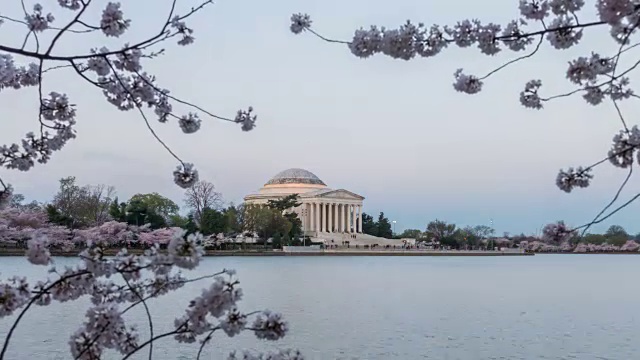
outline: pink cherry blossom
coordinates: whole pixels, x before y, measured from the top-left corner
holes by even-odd
[[[257,117],[250,106],[231,117],[221,117],[176,97],[157,83],[155,76],[145,71],[145,63],[167,50],[168,40],[185,47],[195,41],[194,30],[189,25],[192,16],[213,2],[201,0],[188,10],[183,6],[171,6],[168,17],[163,16],[159,32],[155,27],[149,36],[117,44],[135,24],[125,15],[131,4],[109,1],[96,10],[95,2],[78,0],[59,0],[25,6],[15,15],[3,12],[0,26],[6,27],[8,21],[24,30],[22,47],[2,46],[0,53],[0,90],[6,91],[30,88],[40,95],[36,102],[39,113],[23,119],[36,119],[35,131],[26,133],[21,140],[0,146],[0,167],[10,170],[28,171],[38,164],[45,164],[71,140],[76,138],[75,126],[80,107],[63,91],[49,88],[69,86],[67,82],[44,82],[43,77],[62,68],[70,71],[119,111],[136,111],[147,124],[151,133],[178,164],[172,178],[177,185],[188,188],[198,180],[199,174],[194,165],[181,159],[156,134],[148,120],[155,118],[160,124],[174,121],[187,135],[196,132],[205,124],[203,116],[238,124],[243,132],[255,129]],[[154,358],[151,345],[157,338],[144,339],[128,321],[127,311],[137,306],[147,307],[146,301],[179,289],[192,280],[182,276],[179,269],[192,269],[198,266],[204,253],[201,234],[184,235],[184,231],[173,228],[152,230],[147,226],[132,226],[114,220],[91,228],[71,229],[50,224],[45,212],[4,209],[11,200],[13,188],[0,179],[0,243],[24,249],[27,260],[36,265],[50,265],[55,262],[51,255],[64,251],[78,251],[81,260],[76,266],[59,269],[51,266],[48,278],[29,282],[23,278],[14,277],[0,283],[0,318],[16,314],[5,338],[0,357],[4,358],[14,332],[26,312],[34,306],[47,306],[54,303],[75,301],[83,297],[91,299],[83,324],[71,335],[68,344],[72,357],[78,359],[98,359],[107,351],[115,351],[127,358],[139,351],[149,351],[148,358]],[[251,329],[245,325],[255,312],[241,313],[237,305],[243,294],[230,270],[224,270],[203,279],[215,279],[193,303],[185,303],[186,321],[161,337],[173,335],[178,339],[199,340],[205,345],[215,330],[222,329],[228,337],[252,329],[259,339],[275,340],[284,336],[286,328],[281,317],[271,316],[255,323],[259,328]],[[57,49],[58,41],[72,33],[89,33],[109,40],[109,50],[98,37],[96,46],[75,54]],[[302,359],[298,352],[280,351],[279,358]],[[121,249],[116,256],[106,257],[107,249]],[[129,253],[128,248],[145,249],[143,254]],[[174,113],[178,103],[186,115]],[[63,14],[59,17],[53,15],[56,8]],[[144,29],[136,27],[136,33],[145,33]],[[146,20],[135,25],[143,26]]]
[[[192,269],[198,266],[204,253],[201,245],[203,238],[201,234],[186,235],[184,230],[176,228],[150,230],[148,226],[133,226],[113,221],[92,228],[73,230],[48,223],[43,213],[36,211],[20,211],[12,209],[0,212],[0,239],[15,238],[25,242],[27,260],[36,265],[48,265],[53,263],[51,251],[80,249],[81,263],[74,267],[67,267],[61,270],[51,269],[53,276],[32,286],[24,279],[14,278],[0,285],[0,317],[7,316],[23,309],[30,302],[40,306],[47,306],[53,303],[74,301],[86,296],[90,298],[93,305],[87,310],[85,323],[71,336],[69,343],[71,355],[79,359],[92,359],[108,350],[114,350],[124,355],[137,352],[144,341],[134,327],[128,324],[123,316],[127,309],[140,303],[140,299],[159,297],[183,287],[190,280],[172,269]],[[213,276],[213,283],[189,303],[184,315],[175,320],[174,337],[179,342],[208,342],[212,331],[220,329],[229,337],[251,330],[258,339],[276,341],[286,335],[289,327],[281,315],[267,311],[261,313],[250,323],[249,316],[238,309],[243,293],[232,269],[226,269]],[[130,254],[125,247],[114,257],[106,258],[103,250],[128,245],[148,247],[142,255]],[[282,351],[283,358],[302,359],[301,355],[294,351]],[[114,276],[125,281],[126,287],[113,280]],[[166,252],[160,249],[161,244],[167,246]]]
[[[376,24],[356,27],[350,39],[342,40],[332,39],[322,34],[309,14],[295,13],[290,17],[289,29],[294,34],[308,34],[329,43],[344,45],[356,57],[363,59],[378,55],[406,61],[422,58],[428,58],[445,53],[448,48],[475,49],[482,55],[493,56],[503,51],[521,52],[527,50],[526,54],[512,56],[510,60],[483,74],[476,74],[453,64],[453,89],[457,92],[474,95],[484,90],[491,76],[512,65],[531,59],[546,45],[552,50],[558,50],[559,60],[566,49],[576,48],[587,37],[600,30],[601,35],[611,41],[609,47],[596,40],[598,50],[587,46],[588,52],[567,61],[565,70],[557,75],[566,79],[573,88],[563,93],[543,95],[542,80],[535,77],[525,83],[519,97],[520,104],[529,109],[542,110],[546,102],[578,94],[588,104],[594,106],[611,101],[617,110],[610,116],[620,125],[620,132],[614,135],[609,152],[592,161],[590,166],[574,166],[560,171],[554,179],[558,188],[567,193],[577,188],[586,188],[592,183],[594,167],[608,162],[617,167],[626,168],[640,164],[640,130],[626,119],[618,104],[621,101],[638,97],[631,85],[630,73],[638,66],[630,51],[637,46],[635,38],[640,30],[640,13],[637,0],[519,0],[513,5],[518,18],[497,24],[473,18],[460,19],[449,24],[429,24],[408,20],[393,27],[381,26]],[[561,245],[564,241],[544,239],[549,244]],[[621,209],[615,208],[601,217],[609,216]]]
[[[630,240],[621,246],[620,250],[623,251],[632,252],[636,252],[640,250],[640,243],[639,245],[636,241]]]

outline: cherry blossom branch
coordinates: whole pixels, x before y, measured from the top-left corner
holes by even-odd
[[[221,272],[209,275],[207,275],[191,279],[186,279],[177,281],[169,282],[154,290],[155,291],[142,299],[145,301],[154,298],[163,291],[168,288],[172,285],[184,285],[188,283],[200,281],[205,279],[209,279],[214,278],[223,274],[227,274],[228,270],[223,270]],[[122,311],[122,314],[126,313],[126,312],[135,307],[141,303],[141,301],[137,301],[126,308]],[[153,283],[145,286],[149,287],[153,287]]]
[[[617,101],[640,97],[630,88],[628,75],[640,65],[640,60],[625,70],[618,72],[622,54],[634,48],[640,44],[630,44],[631,35],[636,34],[640,25],[640,7],[636,2],[626,1],[592,0],[597,10],[597,19],[581,22],[577,13],[585,7],[585,0],[521,0],[519,4],[520,18],[502,26],[477,20],[462,20],[451,26],[415,24],[409,21],[395,29],[374,26],[356,29],[351,41],[332,40],[313,30],[310,15],[298,13],[291,16],[290,30],[295,34],[307,32],[326,42],[346,44],[353,55],[362,58],[367,58],[376,54],[383,54],[396,59],[409,60],[419,57],[433,57],[451,45],[463,48],[477,46],[481,53],[491,56],[503,50],[522,51],[532,44],[535,38],[546,39],[553,48],[560,50],[571,48],[582,41],[585,30],[606,28],[613,41],[617,43],[618,51],[608,58],[595,53],[569,61],[566,77],[569,81],[579,86],[577,90],[544,98],[539,95],[542,80],[531,80],[525,84],[524,91],[520,92],[520,102],[524,107],[541,110],[544,102],[582,92],[584,100],[591,105],[600,105],[607,96],[612,100],[624,129],[613,137],[613,145],[606,158],[588,167],[570,168],[559,172],[556,178],[556,185],[567,193],[578,187],[588,187],[593,177],[590,170],[607,160],[617,167],[626,168],[635,162],[640,163],[640,129],[636,126],[629,126],[622,115]],[[508,62],[483,77],[465,74],[461,68],[454,72],[454,90],[473,95],[483,89],[483,80],[512,64],[535,54],[541,45],[540,41],[533,52]],[[529,28],[529,22],[540,25],[541,29]],[[638,160],[633,159],[638,153]]]
[[[77,272],[66,275],[60,275],[60,278],[54,281],[47,286],[43,286],[41,290],[37,291],[35,295],[28,301],[12,325],[5,338],[2,349],[0,352],[0,359],[3,359],[13,333],[17,327],[20,321],[32,305],[38,301],[44,296],[49,294],[52,289],[69,280],[74,278],[92,274],[86,270],[82,270]],[[132,308],[141,303],[147,308],[146,301],[151,298],[156,297],[165,288],[171,285],[184,284],[214,277],[228,272],[230,270],[225,270],[211,275],[207,275],[195,278],[166,284],[159,288],[150,295],[133,304],[121,312],[123,314]],[[141,266],[134,269],[126,270],[118,270],[118,273],[122,275],[146,269],[152,265],[147,265],[145,266]],[[89,261],[98,261],[85,256],[80,256],[80,258]],[[127,284],[132,292],[136,295],[139,295],[131,286],[127,280]],[[147,285],[150,287],[154,285]]]
[[[184,161],[173,152],[169,147],[157,134],[150,124],[147,117],[141,107],[141,104],[137,102],[134,102],[134,105],[140,114],[143,119],[145,123],[147,128],[152,135],[165,149],[171,155],[184,167],[185,165]],[[130,98],[135,99],[136,97],[129,89],[124,83],[120,76],[111,62],[108,58],[104,57],[106,63],[112,71],[117,82],[125,91]]]
[[[617,201],[621,193],[626,186],[633,173],[633,165],[630,165],[628,173],[624,180],[619,187],[614,196],[612,200],[597,214],[592,221],[573,230],[577,230],[582,228],[581,237],[585,234],[591,226],[597,223],[596,221]]]
[[[92,0],[86,0],[86,3],[82,3],[81,9],[77,12],[76,16],[55,35],[51,43],[44,54],[45,55],[49,55],[54,48],[57,41],[61,38],[63,34],[71,28],[74,24],[79,23],[81,17],[89,6]]]
[[[39,86],[41,109],[40,119],[41,129],[39,138],[27,133],[26,142],[29,146],[22,149],[17,145],[0,147],[0,165],[10,169],[29,170],[36,162],[45,163],[49,160],[53,151],[60,150],[68,140],[75,138],[75,105],[70,104],[66,95],[54,92],[49,93],[49,99],[42,96],[42,78],[45,61],[63,62],[68,65],[47,68],[73,67],[78,75],[93,85],[101,89],[108,101],[124,112],[136,108],[143,117],[149,132],[180,165],[173,173],[175,182],[186,189],[198,180],[198,173],[192,164],[184,162],[155,132],[141,107],[145,103],[153,108],[160,122],[166,122],[168,117],[176,117],[184,133],[191,133],[200,129],[200,120],[197,114],[190,113],[184,116],[174,115],[170,100],[192,107],[217,119],[239,123],[243,131],[251,131],[255,126],[256,116],[249,111],[239,111],[234,119],[218,116],[184,100],[169,95],[168,90],[160,89],[149,81],[149,76],[142,71],[141,59],[152,59],[165,50],[153,51],[150,47],[177,36],[179,45],[189,45],[194,41],[193,32],[184,21],[213,2],[209,0],[202,1],[184,15],[176,15],[177,0],[172,1],[167,17],[157,34],[132,45],[126,43],[120,50],[92,49],[90,54],[82,54],[63,56],[54,54],[55,46],[66,32],[71,32],[76,24],[95,30],[100,30],[107,36],[118,37],[129,29],[131,21],[124,18],[119,3],[109,3],[103,12],[100,27],[91,26],[81,19],[92,1],[66,0],[60,2],[60,6],[76,11],[72,20],[58,30],[46,51],[39,52],[39,42],[36,51],[0,45],[0,56],[12,54],[38,60],[38,65],[32,65],[28,68],[18,68],[12,62],[0,63],[0,70],[16,74],[12,79],[20,84],[6,84],[6,88],[12,87]],[[23,24],[35,35],[39,32],[53,29],[51,24],[55,19],[50,13],[45,15],[42,6],[36,4],[31,15],[26,10]],[[94,72],[98,77],[94,81],[86,71]],[[53,130],[52,134],[45,132],[44,128]],[[127,72],[134,75],[127,76]]]
[[[639,198],[640,198],[640,193],[638,193],[629,199],[629,200],[618,207],[605,216],[595,221],[593,221],[589,223],[576,228],[574,230],[578,230],[584,227],[590,226],[601,223],[602,222],[606,220],[631,204]]]
[[[84,354],[88,352],[91,348],[91,347],[95,345],[111,324],[111,322],[107,321],[101,328],[100,330],[86,346],[81,350],[77,356],[75,356],[74,360],[78,360],[82,358]]]
[[[203,255],[203,249],[198,244],[202,242],[202,235],[194,234],[184,237],[184,230],[154,230],[148,233],[153,234],[155,246],[145,250],[144,255],[129,255],[124,249],[113,258],[105,258],[102,246],[107,238],[111,242],[119,242],[135,234],[129,231],[141,231],[140,227],[132,227],[121,223],[111,222],[89,230],[77,230],[74,235],[86,241],[92,240],[99,245],[87,247],[79,256],[81,263],[75,268],[66,268],[60,273],[53,267],[50,272],[56,274],[56,278],[37,283],[32,289],[25,279],[10,279],[11,283],[0,284],[3,288],[5,300],[0,305],[0,317],[6,316],[23,309],[24,305],[30,302],[43,306],[49,305],[53,301],[73,301],[89,294],[93,306],[88,309],[85,322],[71,337],[70,343],[72,356],[77,359],[102,358],[103,350],[114,349],[125,356],[140,347],[136,330],[128,326],[124,319],[125,312],[140,304],[145,305],[146,298],[160,296],[182,287],[185,283],[214,277],[209,286],[201,295],[190,301],[183,317],[175,320],[179,331],[175,339],[180,342],[194,342],[208,329],[218,325],[230,337],[244,330],[247,316],[239,313],[235,306],[242,296],[238,280],[233,279],[234,272],[226,269],[216,274],[187,279],[180,274],[170,275],[174,268],[192,269],[198,265]],[[10,227],[28,223],[34,226],[32,234],[44,233],[51,235],[51,239],[37,235],[27,242],[27,258],[35,265],[46,265],[52,263],[48,248],[54,245],[55,233],[41,228],[47,224],[45,212],[28,212],[36,218],[29,218],[13,209],[0,212],[0,223]],[[256,318],[251,329],[259,339],[275,340],[281,338],[287,330],[286,325],[278,315],[265,312]],[[108,280],[119,274],[125,280],[123,285],[117,285]],[[167,253],[161,252],[158,245],[162,239],[168,239]],[[155,323],[149,338],[156,338]],[[67,230],[59,239],[70,239]],[[130,303],[124,310],[120,310],[120,303]],[[143,271],[148,271],[152,277],[146,280]],[[150,241],[148,235],[138,237]],[[230,277],[217,276],[225,274]],[[29,235],[21,232],[21,236]]]
[[[155,341],[161,339],[165,337],[174,335],[179,334],[184,332],[186,331],[182,329],[186,326],[186,323],[179,327],[175,330],[168,332],[152,337],[127,354],[122,358],[122,360],[126,360],[127,359],[148,345],[152,344]]]
[[[517,62],[524,60],[533,56],[537,53],[544,39],[543,35],[540,35],[539,40],[534,50],[528,54],[514,59],[509,61],[493,70],[488,73],[484,76],[480,78],[479,79],[479,80],[483,80],[511,65]]]
[[[9,344],[11,338],[21,319],[26,313],[30,307],[44,295],[48,291],[59,284],[72,278],[80,276],[89,274],[88,270],[82,272],[76,273],[66,276],[62,277],[45,288],[41,289],[43,290],[29,300],[31,301],[26,304],[13,323],[5,337],[2,348],[0,352],[0,360],[3,359]]]
[[[137,71],[133,72],[138,75],[146,84],[150,86],[156,91],[169,98],[170,99],[182,104],[196,109],[204,113],[213,118],[225,121],[234,122],[238,122],[237,117],[236,119],[232,119],[216,115],[196,105],[186,101],[180,99],[171,95],[170,95],[169,91],[163,90],[157,87],[154,83],[150,81],[144,76]],[[253,110],[251,109],[248,111],[250,112]]]
[[[215,331],[221,329],[218,327],[214,327],[207,335],[202,341],[198,351],[197,353],[196,360],[200,360],[201,355],[204,348],[209,342],[212,338],[213,335]]]
[[[66,32],[81,34],[92,32],[102,29],[99,27],[91,26],[81,21],[77,21],[77,23],[83,25],[89,29],[81,30],[71,29],[67,29]],[[20,24],[25,26],[29,26],[29,24],[22,20],[12,18],[8,16],[2,15],[0,13],[0,19]],[[51,26],[46,29],[49,30],[59,30],[63,29],[53,26]]]
[[[154,337],[153,321],[148,305],[142,295],[132,287],[128,279],[123,276],[123,279],[126,283],[131,292],[132,291],[142,304],[145,310],[148,322],[149,329],[150,333],[150,338]],[[153,341],[149,345],[149,360],[152,360],[153,356]]]

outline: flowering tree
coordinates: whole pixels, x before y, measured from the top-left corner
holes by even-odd
[[[73,248],[72,235],[70,230],[62,226],[55,226],[48,223],[47,216],[45,212],[41,210],[27,209],[22,210],[14,208],[9,209],[0,210],[0,244],[7,245],[13,245],[16,247],[25,247],[27,241],[31,239],[34,235],[47,237],[49,245],[54,248],[63,249]]]
[[[582,41],[585,28],[600,28],[608,32],[619,49],[613,54],[601,54],[594,52],[570,61],[566,73],[567,80],[576,85],[575,90],[565,94],[546,95],[542,93],[542,81],[537,79],[528,80],[518,98],[524,107],[538,110],[543,109],[545,103],[551,100],[580,93],[589,105],[597,105],[610,100],[617,110],[622,130],[613,136],[611,149],[604,158],[588,166],[581,166],[560,171],[556,178],[556,184],[563,191],[570,192],[575,188],[586,188],[593,178],[592,170],[597,166],[608,161],[614,166],[628,169],[628,175],[611,202],[590,222],[580,227],[585,230],[593,224],[602,222],[639,197],[639,193],[607,214],[607,210],[613,206],[630,177],[634,163],[640,162],[640,129],[636,126],[629,126],[620,111],[618,103],[623,100],[638,97],[630,87],[629,74],[638,66],[638,62],[627,68],[621,70],[620,60],[626,52],[640,44],[632,42],[632,35],[636,34],[640,23],[640,7],[636,0],[519,0],[520,18],[503,25],[477,20],[462,20],[452,26],[416,24],[410,21],[394,29],[375,26],[357,29],[350,41],[335,40],[324,37],[313,28],[310,16],[306,14],[295,14],[291,16],[290,30],[295,34],[308,32],[325,41],[346,45],[352,54],[360,58],[366,58],[379,54],[406,61],[421,57],[434,57],[450,46],[465,48],[476,46],[482,54],[492,56],[504,50],[528,53],[512,60],[485,75],[471,75],[458,68],[454,73],[453,87],[456,91],[469,94],[475,94],[481,91],[486,80],[495,73],[517,62],[534,56],[545,41],[553,48],[559,50],[570,48]],[[595,6],[597,13],[597,19],[585,19],[581,12],[587,2]]]
[[[70,337],[70,351],[75,359],[100,359],[106,349],[118,351],[126,359],[141,351],[148,351],[149,358],[153,358],[153,341],[170,335],[180,342],[202,342],[196,358],[217,331],[232,337],[244,330],[253,331],[259,339],[278,340],[288,331],[287,323],[277,314],[268,311],[243,313],[236,308],[243,295],[233,270],[226,270],[198,279],[188,279],[180,274],[179,269],[193,269],[200,263],[203,253],[200,234],[185,235],[183,231],[164,230],[151,232],[112,222],[93,228],[72,232],[67,228],[51,226],[37,213],[0,213],[0,233],[2,237],[19,237],[26,241],[28,261],[37,265],[53,265],[50,249],[65,238],[65,246],[84,241],[86,248],[81,252],[79,265],[61,270],[51,267],[51,278],[33,283],[17,276],[0,283],[0,317],[17,314],[3,342],[0,359],[5,357],[14,332],[26,312],[34,306],[47,306],[54,303],[72,301],[88,295],[93,305],[87,310],[85,323]],[[219,116],[175,96],[157,82],[156,77],[144,71],[144,64],[165,50],[159,47],[170,39],[183,47],[194,42],[194,32],[187,24],[188,19],[211,4],[212,0],[205,0],[180,15],[177,0],[173,0],[161,27],[139,40],[110,49],[100,45],[65,56],[55,49],[61,38],[89,33],[99,33],[116,40],[128,31],[133,21],[125,17],[121,3],[108,2],[98,18],[87,16],[96,3],[91,0],[59,0],[47,2],[46,9],[38,3],[30,9],[22,2],[23,14],[0,14],[0,26],[23,28],[26,36],[15,44],[0,44],[0,91],[34,88],[38,93],[37,131],[29,132],[21,142],[0,146],[0,168],[28,172],[37,162],[44,164],[71,139],[75,138],[77,108],[63,91],[50,89],[44,78],[47,73],[67,68],[103,94],[106,100],[120,111],[137,111],[151,133],[179,164],[173,175],[175,183],[184,188],[192,186],[198,179],[198,172],[191,163],[184,162],[156,135],[150,120],[152,115],[162,124],[174,119],[185,134],[192,134],[201,128],[201,115],[240,124],[243,131],[254,129],[256,118],[252,109],[238,111],[233,119]],[[206,279],[210,282],[202,294],[191,301],[183,315],[176,318],[173,331],[161,334],[154,333],[153,321],[148,308],[148,300],[178,289],[188,282]],[[125,248],[113,258],[105,258],[103,250],[106,244],[129,240],[135,231],[141,232],[142,241],[153,245],[141,255],[128,254]],[[144,339],[122,316],[134,307],[143,307],[148,317],[149,339]],[[231,354],[229,359],[301,359],[299,352],[286,350],[272,355]],[[10,202],[12,188],[0,179],[0,206]],[[194,111],[178,114],[174,108],[179,106]],[[161,243],[168,244],[166,253],[158,250]],[[66,16],[71,20],[60,23],[57,18]]]
[[[233,270],[224,270],[216,274],[195,279],[187,279],[177,270],[195,268],[202,260],[203,250],[198,244],[204,241],[200,234],[185,235],[184,230],[174,228],[153,230],[112,221],[93,228],[74,230],[48,224],[44,211],[0,210],[0,242],[21,241],[26,243],[28,260],[35,265],[53,265],[50,249],[68,250],[80,246],[84,249],[79,255],[81,262],[78,266],[60,271],[51,266],[51,278],[31,284],[25,278],[15,277],[0,283],[1,298],[0,305],[0,318],[19,313],[3,343],[0,359],[4,358],[13,333],[24,315],[33,306],[45,306],[58,302],[74,301],[84,296],[90,297],[93,304],[87,311],[85,323],[70,337],[71,354],[77,359],[100,359],[106,349],[119,351],[125,359],[146,348],[152,358],[154,340],[173,335],[177,341],[187,343],[200,342],[198,358],[216,330],[231,337],[245,330],[253,331],[259,339],[278,340],[286,334],[288,327],[280,315],[269,311],[242,313],[236,308],[243,295]],[[198,280],[209,280],[213,283],[198,297],[192,300],[185,313],[176,319],[172,331],[160,334],[154,333],[147,301],[179,289],[187,283]],[[149,339],[142,340],[134,328],[125,323],[123,315],[138,305],[144,308],[148,315]],[[299,352],[287,349],[273,354],[230,354],[229,359],[303,359]],[[105,249],[129,244],[134,238],[148,247],[142,255],[128,254],[125,248],[112,259],[105,258]],[[160,252],[160,245],[167,245],[167,253]]]
[[[38,121],[39,131],[27,133],[20,145],[14,144],[0,146],[0,167],[25,171],[32,168],[36,162],[46,163],[55,151],[61,150],[68,141],[76,137],[75,128],[77,110],[65,93],[45,89],[44,74],[64,68],[71,68],[81,78],[104,94],[106,100],[121,111],[138,111],[150,132],[169,153],[179,162],[178,168],[173,172],[174,180],[180,187],[188,188],[198,180],[198,173],[193,164],[184,162],[155,134],[150,119],[152,113],[161,124],[175,119],[184,133],[190,134],[199,130],[201,126],[200,114],[221,120],[239,123],[243,131],[251,131],[255,126],[256,117],[251,107],[246,110],[239,110],[233,119],[216,115],[198,106],[178,98],[159,85],[155,77],[143,70],[144,61],[149,61],[163,51],[159,46],[169,40],[177,40],[178,45],[185,46],[194,43],[194,31],[185,24],[189,18],[210,4],[211,0],[204,1],[181,16],[177,12],[177,0],[173,0],[166,20],[160,29],[133,44],[125,43],[118,49],[110,49],[99,45],[75,55],[59,55],[55,53],[56,45],[64,35],[100,32],[108,38],[118,38],[127,32],[133,21],[124,16],[120,3],[109,2],[103,11],[100,19],[86,19],[85,13],[91,6],[91,0],[58,0],[62,12],[72,13],[70,22],[56,26],[56,16],[38,4],[18,17],[0,15],[0,25],[6,27],[13,25],[24,26],[27,35],[21,45],[12,46],[0,45],[0,90],[17,89],[36,87],[40,95]],[[12,189],[0,179],[0,198],[7,202]],[[174,109],[176,105],[197,110],[183,115],[176,114]],[[51,34],[49,45],[41,44],[40,38]],[[31,39],[36,50],[27,49]]]
[[[553,245],[560,245],[567,244],[577,235],[577,231],[570,229],[563,221],[559,221],[556,223],[548,224],[543,228],[542,233],[542,239],[545,243]]]

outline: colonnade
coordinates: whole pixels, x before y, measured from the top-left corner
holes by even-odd
[[[301,205],[302,219],[304,223],[305,231],[310,231],[336,233],[362,233],[362,204],[349,204],[333,202],[305,202]]]

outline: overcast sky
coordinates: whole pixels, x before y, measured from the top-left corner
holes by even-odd
[[[610,104],[592,108],[579,97],[560,99],[539,112],[526,109],[518,103],[518,95],[528,79],[541,78],[548,95],[574,89],[564,77],[567,61],[596,49],[610,55],[616,47],[604,29],[588,31],[582,46],[563,52],[552,50],[546,41],[538,56],[508,68],[490,78],[481,94],[472,96],[456,93],[452,87],[453,73],[459,66],[474,74],[483,74],[515,56],[510,52],[488,58],[475,49],[448,49],[438,57],[407,62],[380,56],[365,60],[353,57],[345,46],[325,43],[309,34],[294,36],[288,29],[291,12],[309,12],[315,29],[330,37],[349,40],[356,28],[373,24],[397,27],[409,18],[417,22],[449,24],[470,17],[504,24],[519,15],[515,0],[474,1],[360,0],[283,0],[272,2],[253,0],[222,0],[195,16],[188,24],[195,29],[196,43],[186,49],[168,42],[166,55],[144,64],[176,96],[194,102],[218,114],[232,117],[236,110],[252,105],[259,116],[257,129],[245,134],[237,125],[207,119],[198,134],[184,135],[175,122],[153,124],[162,138],[185,160],[196,164],[203,179],[213,182],[227,201],[240,203],[244,195],[260,188],[271,176],[286,168],[299,167],[312,171],[333,188],[344,188],[365,196],[364,210],[369,213],[383,212],[401,228],[423,228],[435,217],[462,225],[489,224],[491,218],[498,233],[535,233],[547,222],[563,219],[575,226],[591,219],[612,196],[626,172],[606,164],[597,169],[593,187],[565,194],[554,185],[557,171],[568,166],[588,165],[604,157],[620,125]],[[176,163],[150,135],[138,114],[120,112],[104,100],[102,93],[69,71],[61,70],[45,79],[45,91],[66,92],[78,107],[78,137],[48,163],[26,173],[2,170],[0,174],[29,199],[48,201],[57,188],[59,178],[74,174],[80,184],[114,184],[122,200],[136,193],[159,192],[182,204],[182,191],[171,180]],[[57,54],[86,53],[90,48],[143,39],[158,31],[166,16],[168,1],[157,0],[152,7],[147,2],[123,1],[124,12],[134,23],[126,38],[115,41],[92,35],[67,34],[60,42]],[[32,90],[3,90],[0,102],[3,117],[0,142],[17,142],[25,132],[37,130],[37,94]],[[640,231],[637,220],[638,206],[632,206],[595,230],[619,223],[632,232]],[[25,37],[21,27],[4,23],[0,41],[19,47]],[[2,6],[2,13],[20,17],[19,1],[12,0]],[[99,6],[87,15],[87,21],[97,24],[104,1],[93,1]],[[623,196],[624,200],[639,190],[635,180]],[[61,20],[69,17],[46,1]],[[179,1],[185,10],[197,1]],[[632,113],[631,103],[624,105],[626,113]]]

